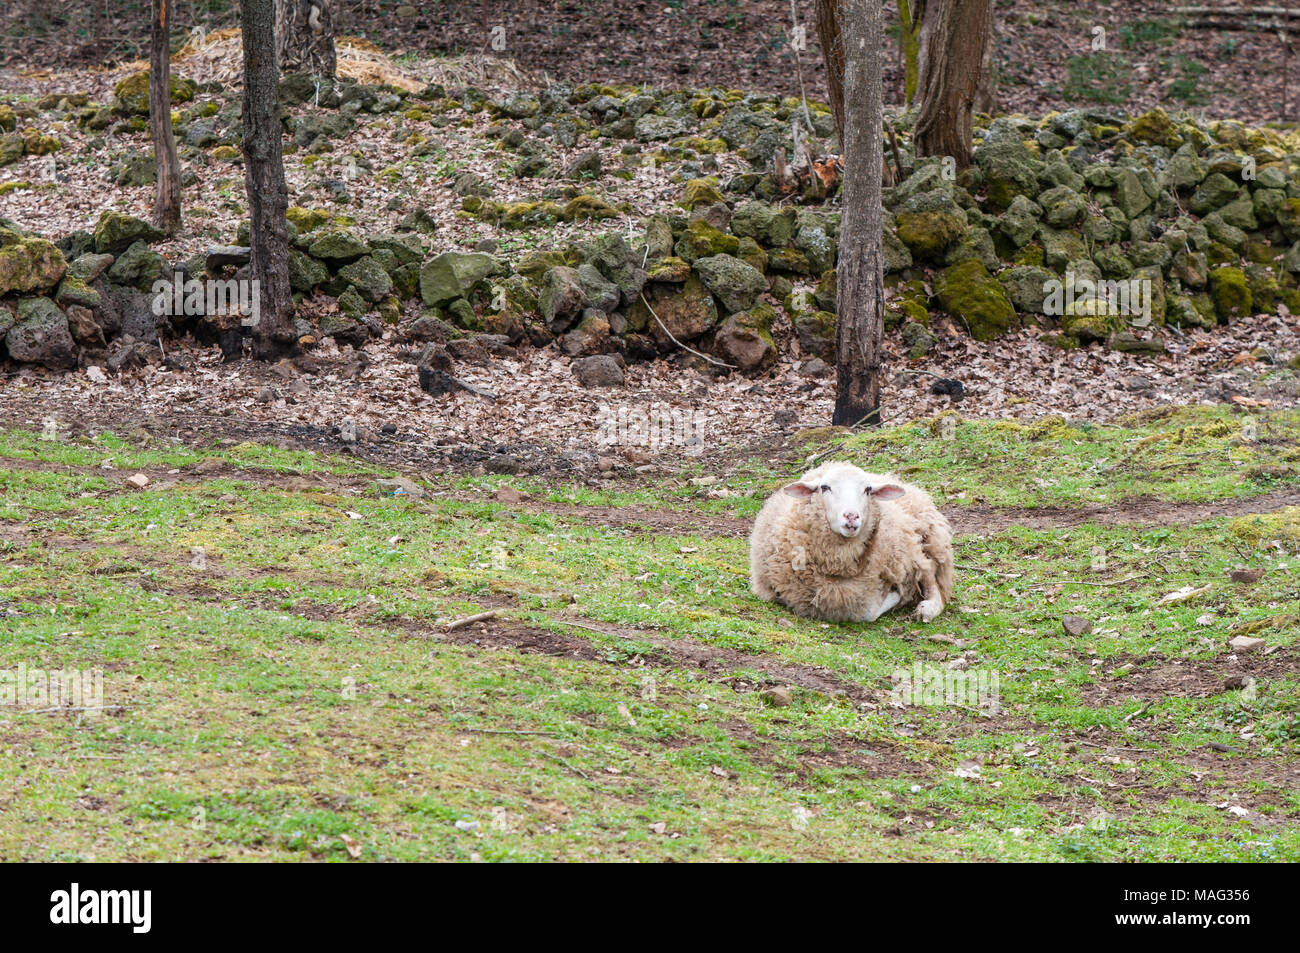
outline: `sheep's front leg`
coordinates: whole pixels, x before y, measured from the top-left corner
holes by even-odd
[[[870,623],[875,621],[880,617],[897,606],[901,600],[901,594],[895,589],[890,589],[878,602],[873,600],[869,601],[864,616],[864,621]]]
[[[919,585],[920,591],[924,598],[917,605],[914,611],[915,617],[924,623],[929,623],[942,612],[944,605],[932,566],[927,566],[920,574]]]

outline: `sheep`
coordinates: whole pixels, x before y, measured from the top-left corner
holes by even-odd
[[[900,604],[915,605],[915,616],[927,624],[939,615],[952,592],[954,567],[950,526],[926,491],[890,476],[869,474],[848,462],[832,461],[813,469],[769,497],[756,519],[750,539],[750,575],[752,592],[761,599],[782,603],[801,616],[830,620],[872,622]]]

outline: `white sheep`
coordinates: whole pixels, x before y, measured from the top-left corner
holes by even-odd
[[[804,474],[801,479],[772,494],[757,517],[750,539],[751,587],[759,598],[782,603],[800,615],[836,621],[873,621],[900,604],[915,605],[915,616],[927,623],[939,615],[952,591],[954,565],[949,524],[925,491],[886,475],[872,475],[847,462],[828,462]]]

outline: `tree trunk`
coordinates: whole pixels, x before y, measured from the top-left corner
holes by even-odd
[[[255,356],[271,360],[294,349],[296,338],[293,325],[294,309],[288,275],[289,248],[286,217],[288,198],[282,156],[282,138],[272,0],[240,0],[244,68],[243,119],[243,150],[251,229],[251,273],[258,302],[258,312],[252,325]]]
[[[843,0],[844,97],[845,110],[843,204],[837,275],[837,390],[833,421],[836,425],[879,424],[880,384],[884,307],[882,245],[881,171],[883,158],[882,21],[880,4],[874,0]]]
[[[156,167],[156,189],[153,216],[154,224],[168,234],[174,233],[180,224],[181,204],[180,167],[171,119],[169,39],[172,0],[152,0],[151,45],[151,60],[149,77],[150,120]]]
[[[275,0],[277,51],[281,68],[285,72],[304,71],[332,82],[336,72],[336,50],[331,8],[333,0]]]
[[[838,0],[815,0],[816,28],[826,67],[829,103],[832,111],[837,138],[841,144],[841,154],[844,150],[844,93],[843,89],[844,55],[840,32]]]
[[[901,49],[903,54],[905,75],[904,88],[904,102],[906,107],[910,107],[915,99],[919,73],[920,27],[924,21],[925,0],[913,0],[909,5],[909,0],[898,0],[898,7]]]
[[[986,32],[988,38],[984,44],[984,48],[973,106],[974,111],[990,115],[996,114],[997,108],[997,77],[993,68],[993,50],[994,44],[992,38],[994,34],[993,7],[991,2],[987,5]]]
[[[920,74],[920,108],[914,132],[917,156],[953,156],[958,168],[969,167],[972,156],[972,110],[986,48],[989,44],[991,31],[991,0],[930,0],[921,31]]]

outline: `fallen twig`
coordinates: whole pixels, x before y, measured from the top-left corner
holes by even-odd
[[[550,731],[510,729],[456,728],[456,732],[464,733],[500,734],[507,735],[533,735],[559,737],[559,733]]]
[[[498,610],[493,609],[455,620],[446,625],[446,631],[451,632],[477,622],[495,618],[498,614]]]
[[[541,752],[545,757],[550,758],[581,777],[585,780],[591,780],[587,774],[564,759],[548,752]]]
[[[566,619],[558,618],[554,618],[554,621],[564,624],[607,635],[611,634],[592,625],[582,623]]]
[[[67,712],[105,711],[114,710],[124,710],[130,706],[122,705],[105,705],[103,706],[59,706],[37,709],[24,709],[19,713],[31,714],[44,713]]]
[[[1127,723],[1144,714],[1150,709],[1150,703],[1141,707],[1123,718],[1123,722]]]
[[[1137,573],[1119,580],[1098,582],[1079,580],[1059,580],[1031,585],[1027,588],[1035,589],[1044,588],[1055,585],[1079,585],[1101,587],[1110,587],[1124,584],[1150,575],[1150,573]]]

